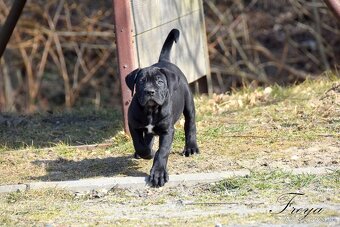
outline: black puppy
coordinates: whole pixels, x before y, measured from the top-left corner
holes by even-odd
[[[176,29],[172,29],[163,45],[158,62],[149,67],[136,69],[126,77],[126,82],[133,95],[135,86],[136,93],[133,97],[128,112],[128,119],[130,132],[132,137],[135,150],[135,158],[151,159],[154,157],[153,165],[150,174],[150,181],[153,186],[163,186],[169,179],[167,171],[167,163],[174,135],[174,125],[183,112],[185,119],[185,147],[183,153],[186,156],[199,152],[196,140],[195,109],[193,98],[188,85],[186,78],[180,69],[169,61],[170,52],[174,41],[177,42],[179,37],[179,31]],[[159,135],[159,150],[154,154],[152,150],[154,135]]]

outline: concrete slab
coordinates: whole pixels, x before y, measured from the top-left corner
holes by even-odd
[[[65,189],[74,192],[81,192],[95,190],[109,190],[115,187],[118,188],[142,188],[148,186],[148,177],[103,177],[101,178],[94,178],[70,181],[42,182],[34,182],[25,184],[11,185],[6,185],[0,186],[0,193],[5,193],[19,191],[53,188]],[[249,175],[251,171],[243,169],[244,170],[239,170],[223,172],[203,173],[186,174],[176,175],[169,175],[169,181],[165,187],[174,187],[182,184],[183,185],[192,186],[201,183],[210,183],[215,182],[235,176],[239,177]],[[285,170],[283,170],[295,174],[325,174],[336,170],[336,168],[319,167],[321,168],[304,168]]]
[[[27,190],[27,185],[23,184],[20,184],[16,185],[4,185],[0,186],[0,193],[14,192],[17,191],[23,191]]]

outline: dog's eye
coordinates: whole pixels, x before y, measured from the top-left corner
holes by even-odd
[[[157,79],[156,82],[158,85],[163,85],[164,83],[164,81],[160,79]]]
[[[141,78],[140,81],[141,84],[144,84],[146,82],[146,78]]]

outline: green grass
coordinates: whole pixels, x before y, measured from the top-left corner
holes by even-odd
[[[199,131],[201,138],[205,141],[210,141],[215,139],[216,143],[223,143],[217,139],[226,135],[236,136],[261,137],[267,137],[270,142],[270,148],[275,149],[282,147],[281,142],[283,139],[289,147],[293,143],[298,146],[306,143],[324,139],[319,136],[325,134],[339,138],[339,107],[335,103],[336,96],[323,98],[325,94],[334,84],[338,83],[339,79],[335,77],[313,81],[309,80],[299,85],[288,87],[273,86],[271,94],[265,94],[263,87],[254,91],[246,90],[236,92],[231,95],[224,95],[214,96],[212,100],[205,97],[197,99],[198,112],[202,115],[208,113],[208,115],[198,123],[203,125],[203,130]],[[234,138],[241,144],[244,139],[240,138]]]
[[[294,175],[290,173],[281,171],[273,171],[271,172],[252,172],[249,176],[243,177],[236,177],[232,178],[222,181],[211,188],[211,190],[218,193],[222,193],[230,191],[239,191],[245,190],[245,192],[261,191],[272,190],[283,190],[287,188],[291,190],[298,190],[309,186],[313,181],[317,179],[317,176],[310,174]],[[339,174],[336,173],[329,176],[333,177]],[[333,186],[340,186],[335,183],[334,182]]]
[[[61,190],[53,189],[48,189],[46,190],[39,190],[24,192],[14,192],[6,194],[0,201],[0,225],[8,225],[10,226],[28,224],[47,222],[54,219],[67,214],[65,208],[69,208],[74,209],[76,205],[71,206],[65,205],[71,202],[75,202],[75,196],[69,192]]]
[[[5,194],[5,202],[9,204],[13,204],[28,201],[34,199],[38,200],[47,198],[51,201],[71,201],[75,199],[75,196],[71,193],[63,190],[53,189],[48,189],[44,190],[38,190],[23,192],[21,191],[13,192]]]

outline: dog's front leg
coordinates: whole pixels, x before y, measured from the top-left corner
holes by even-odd
[[[159,187],[163,186],[167,181],[168,183],[169,177],[167,171],[167,164],[168,158],[173,140],[174,134],[174,129],[172,128],[168,130],[167,131],[167,132],[160,135],[159,142],[159,149],[155,154],[154,160],[152,168],[150,172],[150,180],[151,184],[155,187]]]

